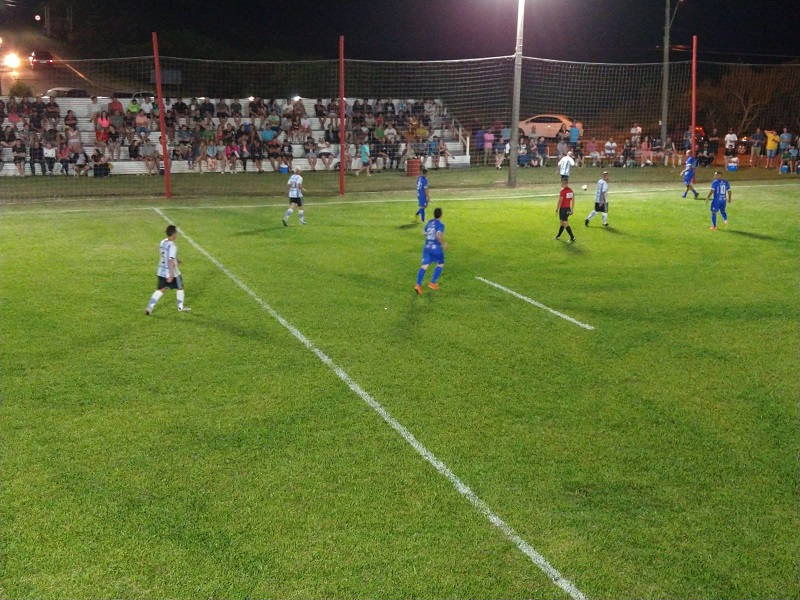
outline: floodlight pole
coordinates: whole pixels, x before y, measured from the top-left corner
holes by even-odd
[[[662,147],[666,148],[667,127],[668,115],[669,89],[669,72],[670,68],[669,59],[670,37],[670,30],[679,6],[683,0],[677,0],[674,12],[670,15],[671,4],[671,0],[665,0],[665,19],[663,45],[662,93],[661,128],[661,133]]]
[[[523,32],[525,0],[518,0],[517,36],[514,60],[514,72],[511,125],[511,136],[510,145],[509,164],[508,187],[516,187],[516,176],[519,136],[519,123],[522,65]]]

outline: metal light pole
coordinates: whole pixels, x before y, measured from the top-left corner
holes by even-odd
[[[674,11],[670,16],[670,0],[665,0],[665,18],[663,48],[662,90],[661,130],[662,147],[665,147],[667,134],[668,109],[669,95],[669,59],[670,37],[670,30],[679,6],[683,0],[678,0]]]
[[[512,100],[511,133],[509,163],[508,187],[516,187],[516,175],[519,137],[519,119],[521,87],[523,34],[524,12],[525,0],[519,0],[518,5],[517,36],[514,63],[513,96]]]

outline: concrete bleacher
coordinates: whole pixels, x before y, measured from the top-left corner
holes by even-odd
[[[78,120],[78,128],[83,149],[90,158],[95,149],[95,126],[91,121],[89,111],[90,103],[89,99],[57,98],[61,115],[58,130],[64,132],[63,119],[68,110],[72,110]],[[147,170],[142,160],[129,160],[127,139],[120,151],[120,158],[113,161],[113,175],[124,174],[146,174]],[[451,137],[444,140],[452,157],[449,164],[453,167],[469,167],[469,154],[460,140]],[[324,136],[324,132],[317,117],[313,116],[316,99],[302,99],[311,125],[311,134],[315,141]],[[19,174],[13,164],[13,154],[10,148],[3,148],[0,157],[4,163],[12,163],[0,170],[0,176],[11,176]],[[302,144],[293,144],[293,166],[298,166],[305,170],[310,169]],[[197,164],[194,170],[189,169],[186,160],[171,161],[171,173],[198,173]],[[149,134],[149,138],[161,153],[160,133],[157,129]],[[273,172],[269,160],[265,156],[262,167],[265,172]],[[335,166],[339,161],[339,144],[333,146]],[[317,161],[317,171],[325,170],[322,161]],[[442,137],[442,130],[434,130],[430,134]],[[12,124],[6,118],[2,124],[2,129]],[[278,139],[283,142],[287,134],[281,133]],[[168,150],[171,154],[174,144],[168,142]],[[249,161],[248,171],[254,170],[253,162]],[[236,172],[242,172],[242,165],[237,163]],[[22,129],[22,120],[15,126],[18,130]],[[60,164],[56,162],[55,172],[60,172]],[[30,174],[30,165],[26,163],[26,174]],[[215,117],[213,122],[216,127],[219,120]],[[249,122],[249,118],[243,118],[241,122]],[[404,149],[405,144],[401,142],[400,151]],[[189,97],[182,100],[188,104]],[[232,98],[225,101],[230,105]],[[440,164],[444,168],[444,159]],[[241,102],[246,105],[247,99]],[[2,98],[7,102],[7,97]]]

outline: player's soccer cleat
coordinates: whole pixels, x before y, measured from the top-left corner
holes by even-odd
[[[440,286],[436,283],[432,283],[432,282],[428,284],[428,287],[433,290],[439,290],[440,288]]]
[[[699,195],[696,191],[694,194],[694,198],[696,199],[700,196]]]
[[[288,227],[288,224],[286,219],[284,219],[286,218],[282,219],[282,222],[284,226]]]
[[[716,226],[712,226],[711,228],[710,226],[710,230],[717,230],[717,227]]]
[[[181,312],[191,312],[191,308],[189,307],[184,307],[182,308],[178,308],[178,311]]]
[[[589,219],[586,219],[585,222],[585,226],[588,227],[589,225]]]
[[[726,228],[728,225],[728,223],[726,219],[723,223]]]
[[[417,284],[416,284],[414,288],[417,294],[420,295],[424,292],[423,291],[421,285]]]
[[[302,219],[301,218],[299,222],[303,225],[307,224],[308,223],[304,220]]]
[[[151,316],[151,312],[149,308],[145,310],[145,315],[147,316]]]
[[[687,195],[685,192],[682,196],[682,198],[686,198],[687,196]]]
[[[603,227],[608,227],[610,226],[609,223],[605,223],[604,222]]]
[[[576,242],[576,238],[574,237],[570,239],[569,242],[572,243]]]

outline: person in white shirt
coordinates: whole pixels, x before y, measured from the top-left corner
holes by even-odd
[[[148,120],[150,130],[154,129],[153,124],[153,99],[149,97],[144,97],[141,102],[140,108],[144,113]]]
[[[560,159],[558,163],[559,172],[561,177],[562,181],[569,179],[570,171],[571,167],[575,165],[575,161],[573,157],[573,153],[570,149],[567,154]]]
[[[611,137],[604,145],[604,151],[606,159],[609,161],[609,164],[613,164],[615,162],[617,155],[617,144]]]
[[[734,133],[732,128],[730,128],[728,134],[724,137],[725,151],[725,156],[733,156],[735,153],[735,149],[736,143],[738,139],[737,135]]]
[[[56,161],[57,149],[54,145],[49,142],[46,142],[43,149],[44,158],[47,169],[47,175],[53,175],[54,166]]]
[[[608,227],[608,204],[609,174],[606,170],[602,175],[602,178],[597,183],[595,202],[595,208],[590,213],[585,220],[585,226],[588,227],[590,221],[597,213],[601,213],[604,227]]]
[[[306,222],[304,219],[303,198],[304,193],[303,180],[300,167],[294,167],[294,173],[289,179],[287,183],[289,190],[289,201],[290,205],[285,214],[284,218],[282,219],[283,225],[288,227],[288,219],[293,213],[295,209],[298,209],[299,222],[305,226]]]
[[[157,289],[152,295],[145,312],[147,316],[151,315],[155,305],[167,289],[176,289],[178,312],[190,312],[190,308],[184,306],[184,290],[182,278],[179,266],[182,262],[177,256],[177,246],[175,242],[177,235],[177,227],[169,224],[166,229],[166,238],[159,244],[159,261],[157,269],[158,285]]]
[[[103,104],[99,102],[97,96],[92,96],[89,103],[87,113],[93,123],[96,123],[99,116],[102,111],[107,110],[107,105]]]
[[[394,124],[389,124],[384,131],[384,134],[388,142],[389,141],[393,141],[396,137],[397,136],[397,132],[393,125]]]

